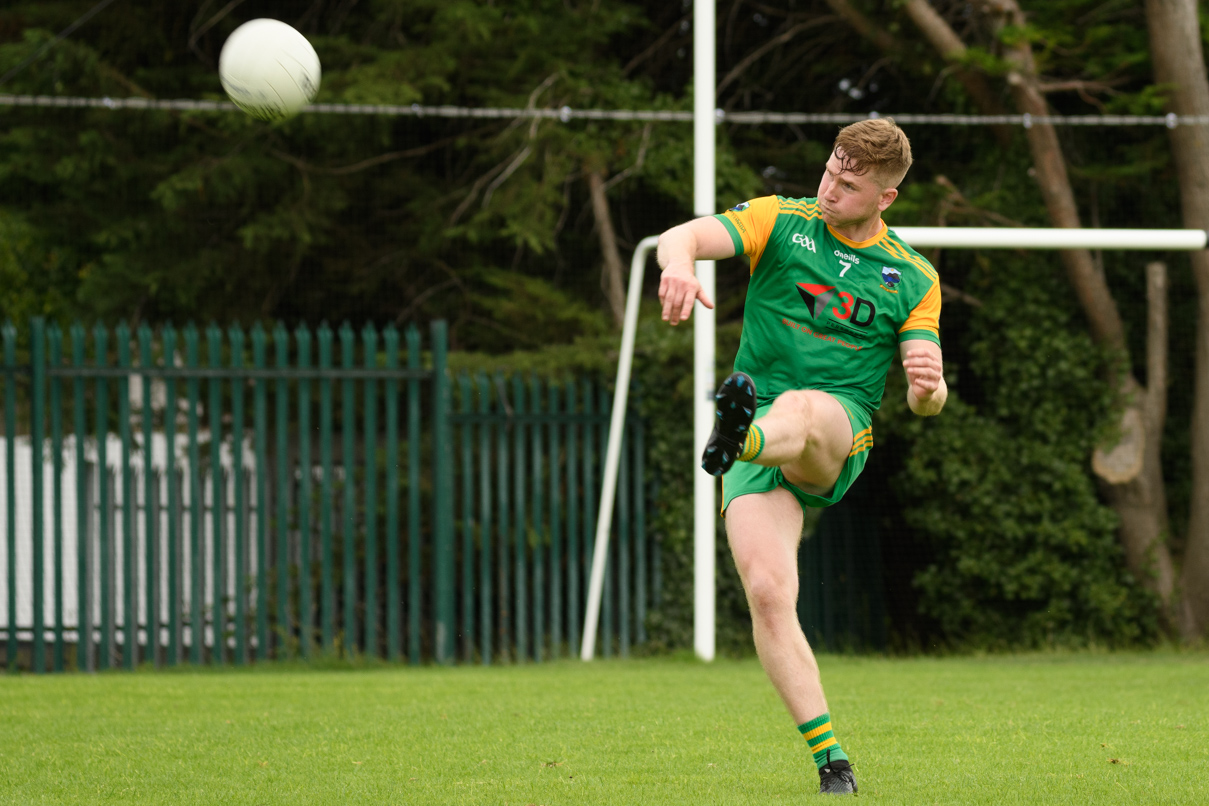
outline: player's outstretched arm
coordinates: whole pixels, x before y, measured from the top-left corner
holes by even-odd
[[[657,252],[657,259],[662,271],[659,293],[662,309],[662,319],[674,326],[689,318],[695,300],[700,299],[705,307],[712,309],[715,305],[703,292],[695,274],[694,261],[699,260],[716,260],[735,256],[735,246],[724,225],[714,217],[703,217],[674,227],[660,235]]]
[[[924,340],[909,340],[900,343],[900,355],[908,384],[907,401],[912,412],[921,416],[932,416],[941,412],[947,399],[948,390],[943,375],[943,363],[941,350],[938,344]]]

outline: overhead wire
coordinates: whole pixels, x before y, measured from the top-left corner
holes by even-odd
[[[1089,127],[1162,126],[1169,128],[1209,125],[1209,115],[1038,115],[1023,114],[981,115],[911,113],[789,113],[766,111],[734,112],[718,109],[715,113],[716,122],[744,125],[784,124],[845,124],[878,117],[891,117],[901,124],[960,126],[1016,125],[1026,128],[1040,124]],[[568,123],[574,120],[593,120],[688,123],[693,120],[693,112],[677,110],[577,109],[567,106],[552,108],[475,107],[447,105],[432,106],[416,104],[405,105],[316,103],[303,110],[308,114],[367,115],[422,118],[525,119],[550,119]],[[229,101],[212,100],[88,97],[0,94],[0,107],[99,108],[114,110],[159,110],[205,112],[234,112],[239,108]]]

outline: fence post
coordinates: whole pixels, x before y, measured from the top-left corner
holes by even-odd
[[[528,594],[527,567],[527,520],[526,513],[525,434],[524,416],[526,412],[525,386],[518,373],[512,379],[513,410],[515,415],[513,422],[513,457],[514,569],[515,634],[516,662],[526,660],[528,647],[528,615],[526,598]]]
[[[150,327],[144,323],[138,328],[139,362],[143,371],[141,387],[142,413],[144,514],[144,591],[146,606],[146,658],[154,665],[159,666],[159,623],[157,573],[158,562],[157,514],[154,502],[155,473],[153,469],[153,440],[152,381],[149,372],[153,364]]]
[[[115,328],[115,336],[119,367],[125,371],[118,382],[119,431],[121,450],[122,538],[123,666],[132,671],[137,663],[137,605],[138,601],[136,580],[137,537],[135,531],[137,503],[135,499],[131,458],[132,451],[131,412],[129,388],[129,371],[132,365],[130,330],[124,321]]]
[[[320,496],[321,584],[321,630],[322,652],[335,654],[334,551],[333,540],[333,512],[334,500],[332,442],[333,400],[333,382],[330,377],[322,376],[320,382],[320,459],[323,473]],[[332,368],[333,333],[327,322],[322,322],[317,332],[319,370],[326,371]]]
[[[433,368],[433,392],[434,544],[436,583],[434,590],[436,623],[435,628],[435,657],[438,663],[445,664],[454,661],[454,561],[452,444],[450,422],[451,394],[447,366],[447,324],[443,321],[434,321],[431,325]]]
[[[365,571],[364,576],[364,653],[370,657],[378,657],[377,621],[378,617],[377,584],[379,570],[377,555],[377,468],[376,464],[377,446],[377,385],[372,375],[366,378],[364,385],[363,416],[364,420],[363,433],[365,457],[364,502]],[[377,330],[367,322],[361,333],[364,353],[363,360],[367,371],[377,367]]]
[[[245,380],[237,377],[232,380],[232,471],[235,515],[234,534],[234,608],[235,664],[242,665],[248,661],[246,606],[247,544],[246,540],[247,512],[243,467],[244,392]],[[231,355],[231,367],[237,371],[243,368],[244,333],[238,325],[232,325],[228,331]]]
[[[343,520],[343,593],[344,656],[351,659],[356,649],[356,610],[357,592],[355,538],[355,444],[354,440],[356,427],[354,402],[355,396],[355,384],[351,377],[346,376],[342,382],[342,465],[344,473]],[[342,369],[349,370],[354,369],[354,332],[347,320],[338,331],[341,345]]]
[[[164,379],[166,387],[164,427],[167,450],[164,475],[168,506],[167,549],[167,572],[168,634],[167,665],[178,665],[181,658],[181,644],[180,594],[179,583],[181,566],[180,555],[180,501],[177,481],[176,452],[177,388],[176,379],[169,377]],[[175,369],[175,329],[169,324],[164,329],[161,335],[165,368]]]
[[[31,411],[31,450],[33,582],[33,670],[39,674],[45,671],[44,553],[44,512],[43,508],[44,462],[43,446],[44,430],[46,364],[45,347],[45,320],[39,316],[31,319],[32,404]],[[15,503],[10,498],[9,507]]]
[[[355,517],[357,513],[357,500],[354,482],[357,468],[357,447],[354,442],[354,437],[357,432],[357,414],[354,407],[357,390],[351,377],[346,376],[341,383],[340,401],[342,414],[340,420],[342,453],[340,462],[345,470],[345,505],[343,509],[343,555],[342,568],[345,581],[343,588],[343,615],[345,619],[345,657],[352,657],[357,649],[357,547],[354,542]],[[342,369],[353,370],[353,326],[346,322],[340,328],[340,356]]]
[[[560,401],[559,386],[553,380],[548,385],[549,439],[550,470],[549,475],[550,505],[549,612],[551,657],[561,657],[563,642],[562,617],[562,601],[561,502],[562,490],[560,479],[562,465],[561,460],[560,433],[561,429],[560,416],[563,412]]]
[[[15,353],[16,331],[11,322],[6,321],[0,331],[3,335],[5,372],[4,377],[4,410],[6,457],[6,515],[7,606],[8,616],[6,651],[6,667],[11,673],[16,667],[18,644],[17,640],[16,553],[16,478],[15,445],[16,432],[15,405],[16,385],[15,374],[16,360]]]
[[[108,516],[110,503],[110,488],[108,483],[107,446],[108,381],[102,376],[97,378],[96,413],[97,466],[98,486],[98,553],[101,631],[98,664],[99,669],[106,670],[110,668],[113,652],[113,626],[111,524]],[[96,364],[99,369],[107,366],[107,350],[108,332],[102,325],[94,327],[94,345]]]
[[[76,497],[77,529],[76,533],[77,567],[77,634],[76,669],[92,671],[95,667],[95,658],[92,650],[91,565],[88,561],[91,548],[89,525],[90,509],[85,449],[86,419],[83,376],[75,375],[72,384],[76,466]],[[72,367],[83,368],[85,359],[85,331],[79,323],[74,323],[70,330],[72,357]]]
[[[106,545],[106,560],[109,571],[108,576],[109,594],[106,598],[110,610],[109,651],[111,668],[117,668],[118,660],[116,641],[118,630],[116,619],[117,595],[117,545],[119,537],[119,530],[117,504],[118,488],[118,470],[106,470],[102,483],[107,489],[107,504],[103,511],[103,517],[107,525],[110,538]]]
[[[225,546],[225,489],[221,458],[222,434],[222,377],[216,376],[209,379],[210,450],[211,504],[212,597],[211,614],[213,640],[211,660],[214,665],[223,665],[226,643],[225,639],[227,614],[224,600],[226,575],[224,552]],[[206,332],[208,345],[208,362],[211,369],[221,369],[222,333],[216,324],[211,323]]]
[[[53,473],[52,482],[52,509],[54,513],[53,546],[55,560],[54,577],[56,622],[54,631],[55,645],[53,652],[53,669],[57,672],[64,671],[64,598],[63,537],[63,508],[62,485],[63,466],[62,443],[62,380],[58,376],[50,380],[50,403],[52,458]],[[60,368],[62,360],[62,331],[58,325],[52,324],[48,330],[49,360],[51,367]]]
[[[634,417],[629,430],[633,438],[633,448],[634,476],[633,480],[634,538],[636,566],[635,573],[637,579],[635,594],[636,639],[639,644],[645,644],[647,639],[645,622],[647,609],[648,566],[647,562],[648,544],[646,538],[645,511],[645,498],[647,494],[645,480],[645,456],[644,427],[641,417]]]
[[[459,377],[459,412],[462,416],[460,465],[462,529],[462,556],[461,603],[462,613],[461,628],[464,660],[472,663],[474,648],[474,626],[473,607],[474,585],[473,570],[474,554],[473,485],[473,464],[472,455],[473,425],[470,421],[472,387],[469,375],[463,372]]]
[[[496,529],[498,548],[497,564],[499,577],[498,610],[499,648],[506,658],[510,650],[515,650],[515,643],[511,642],[511,628],[512,612],[510,590],[509,567],[512,547],[509,487],[509,458],[508,419],[511,409],[507,399],[507,391],[503,372],[497,372],[494,377],[498,401],[498,412],[496,434],[496,471],[497,497]],[[514,660],[520,659],[513,653]]]
[[[385,488],[385,534],[387,560],[386,605],[387,656],[390,661],[397,661],[401,653],[400,587],[399,583],[400,565],[399,546],[400,540],[398,514],[399,483],[398,476],[399,450],[398,423],[398,381],[392,376],[385,381]],[[383,332],[386,368],[392,371],[398,368],[399,335],[396,328],[388,325]]]
[[[491,535],[492,531],[490,461],[490,425],[487,418],[490,408],[490,392],[486,375],[481,372],[475,377],[479,398],[478,410],[481,420],[478,436],[479,440],[479,475],[480,511],[479,524],[480,546],[480,572],[479,576],[481,661],[484,666],[491,663],[492,647],[491,570],[492,566]]]
[[[540,379],[533,375],[530,380],[530,411],[533,416],[530,437],[532,456],[532,495],[531,530],[534,540],[532,551],[532,604],[533,660],[542,662],[544,653],[543,647],[545,634],[544,623],[544,560],[546,536],[544,521],[545,514],[543,496],[544,489],[542,441],[542,388]]]
[[[618,574],[619,540],[609,540],[607,548],[601,612],[602,657],[612,657],[615,632],[616,594],[616,582]],[[611,397],[604,388],[598,390],[598,408],[602,415],[599,426],[593,429],[597,431],[599,444],[602,449],[597,466],[603,479],[604,471],[602,466],[607,452],[608,430],[611,411]],[[597,507],[603,506],[603,502],[597,499]],[[618,525],[615,511],[614,529]]]
[[[595,469],[596,465],[595,447],[597,427],[595,421],[595,409],[596,395],[595,388],[590,381],[585,381],[582,386],[583,406],[582,453],[582,479],[583,503],[581,556],[582,563],[578,571],[582,576],[580,590],[585,593],[589,590],[589,577],[594,551],[597,497]],[[583,606],[576,615],[577,622],[581,623],[584,617]]]
[[[421,657],[420,627],[421,619],[421,557],[420,544],[421,538],[420,499],[420,428],[421,424],[420,395],[420,378],[414,375],[408,379],[407,427],[408,461],[408,657],[410,665],[419,664]],[[420,336],[418,329],[413,325],[406,330],[409,370],[419,371],[421,367]]]
[[[256,620],[257,660],[267,660],[269,651],[268,604],[267,580],[268,540],[267,387],[267,380],[262,377],[255,381],[253,408],[256,463],[255,467],[256,491]],[[256,370],[266,369],[267,355],[266,333],[258,321],[252,328],[253,365]]]
[[[277,543],[276,556],[277,578],[276,582],[277,606],[276,632],[277,636],[277,658],[287,657],[292,654],[290,639],[292,632],[290,613],[289,510],[290,488],[289,455],[289,388],[285,373],[289,366],[289,333],[279,321],[273,332],[276,360],[275,368],[280,372],[276,382],[276,410],[275,426],[277,453],[276,459],[277,469],[276,477]]]
[[[578,449],[581,431],[576,392],[578,384],[572,377],[565,384],[565,409],[568,415],[566,435],[566,479],[567,501],[566,541],[567,551],[567,595],[566,618],[568,630],[568,646],[572,656],[580,645],[580,627],[581,621],[579,589],[581,579],[580,562],[579,502],[580,488],[578,481],[579,467]]]
[[[311,439],[310,417],[311,413],[310,381],[304,373],[310,369],[311,337],[309,329],[301,323],[293,332],[297,346],[298,388],[298,457],[299,475],[298,502],[299,563],[298,582],[298,603],[299,645],[302,658],[309,659],[312,655],[314,628],[311,569],[312,565],[311,549],[312,545],[311,510],[312,482]]]
[[[189,471],[190,597],[190,662],[198,666],[203,662],[205,635],[204,612],[204,507],[200,450],[198,439],[199,424],[200,380],[196,372],[199,366],[199,335],[196,327],[190,322],[183,332],[186,351],[186,369],[195,371],[187,377],[187,447]]]

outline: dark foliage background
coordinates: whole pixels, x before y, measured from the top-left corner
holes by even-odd
[[[309,115],[272,127],[238,114],[0,109],[0,311],[4,316],[139,322],[404,322],[448,318],[454,347],[480,362],[612,373],[617,339],[602,289],[600,225],[590,205],[588,176],[606,177],[609,211],[621,251],[691,215],[691,130],[684,124],[517,122]],[[1098,498],[1088,456],[1112,415],[1104,365],[1052,254],[950,251],[932,256],[947,286],[943,336],[953,395],[944,416],[921,422],[906,412],[897,368],[876,424],[878,447],[867,471],[886,494],[883,539],[893,645],[991,647],[1148,642],[1157,636],[1156,606],[1125,573],[1110,511]],[[314,0],[309,3],[122,0],[0,88],[15,94],[221,98],[215,63],[224,38],[242,21],[261,16],[283,18],[311,37],[325,66],[321,102],[687,109],[691,102],[691,6],[689,2],[394,0]],[[895,45],[887,54],[855,35],[823,0],[719,0],[719,105],[729,110],[971,112],[972,104],[892,1],[862,0],[852,5],[879,20]],[[1151,84],[1142,0],[1024,2],[1031,26],[999,35],[1030,38],[1044,76],[1073,87],[1048,96],[1058,112],[1158,113],[1163,93]],[[917,162],[887,220],[894,224],[1047,225],[1022,131],[999,140],[988,127],[910,126]],[[686,647],[691,629],[689,330],[668,330],[647,310],[636,369],[660,487],[652,528],[664,545],[667,598],[650,623],[656,648]],[[1097,226],[1177,226],[1178,196],[1162,128],[1060,129],[1084,216]],[[1165,257],[1172,268],[1171,386],[1164,450],[1174,549],[1180,547],[1188,501],[1188,432],[1195,305],[1187,262],[1177,255],[1104,254],[1099,256],[1129,327],[1132,364],[1145,377],[1145,261]],[[812,196],[836,127],[732,126],[719,127],[719,207],[761,194]],[[0,9],[0,71],[6,71],[93,5],[92,1],[13,2]],[[745,605],[723,542],[719,541],[719,648],[741,653],[748,645]],[[720,371],[737,348],[748,271],[739,260],[719,265]],[[1004,68],[963,2],[935,2],[938,11],[979,44],[968,56],[1003,87]]]

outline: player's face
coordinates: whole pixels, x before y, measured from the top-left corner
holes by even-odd
[[[845,168],[842,149],[836,149],[828,160],[817,194],[823,219],[834,228],[844,228],[867,222],[889,206],[898,193],[895,188],[883,188],[871,171],[858,175]]]

